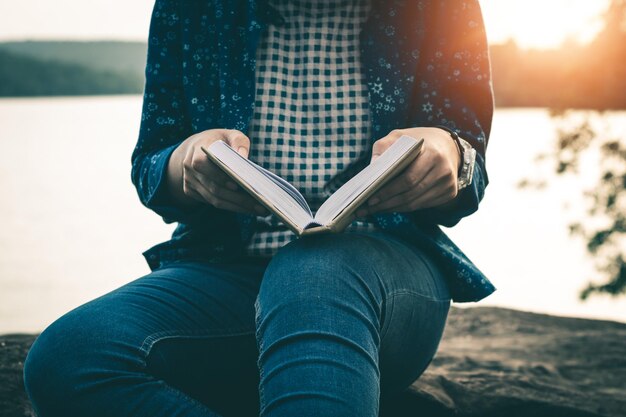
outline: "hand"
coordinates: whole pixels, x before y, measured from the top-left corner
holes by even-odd
[[[268,214],[267,209],[262,206],[208,158],[201,149],[201,146],[207,148],[217,140],[223,140],[245,157],[249,154],[250,143],[249,138],[240,131],[223,129],[211,129],[192,135],[179,145],[173,153],[168,163],[168,180],[169,190],[177,201],[184,205],[191,205],[200,202],[209,204],[220,209],[243,213],[254,213],[260,215]]]
[[[362,206],[357,212],[358,217],[381,212],[410,212],[418,209],[439,206],[450,202],[457,196],[458,190],[457,179],[461,158],[458,148],[448,132],[438,128],[427,127],[396,130],[375,142],[373,146],[372,161],[378,157],[402,135],[408,135],[417,139],[423,138],[424,142],[422,150],[416,159],[395,178],[385,185]]]

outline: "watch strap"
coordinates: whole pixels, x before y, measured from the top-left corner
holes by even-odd
[[[466,141],[460,138],[457,132],[446,126],[442,125],[438,125],[433,127],[435,127],[443,130],[449,133],[459,149],[460,155],[461,166],[459,167],[457,185],[459,190],[460,190],[466,187],[471,183],[473,175],[474,166],[476,155],[476,150]]]
[[[459,170],[459,174],[460,173],[463,165],[464,157],[464,148],[461,143],[461,140],[457,132],[450,128],[446,126],[442,125],[436,125],[438,126],[434,126],[434,127],[447,131],[450,135],[454,141],[458,149],[460,154],[461,166]]]

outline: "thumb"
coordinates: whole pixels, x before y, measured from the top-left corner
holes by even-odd
[[[249,153],[250,145],[250,141],[248,137],[240,131],[236,130],[229,130],[226,138],[229,145],[234,149],[241,155],[246,158],[248,157]]]
[[[370,163],[374,162],[374,161],[392,145],[394,141],[392,138],[386,137],[374,142],[372,150],[372,155]]]

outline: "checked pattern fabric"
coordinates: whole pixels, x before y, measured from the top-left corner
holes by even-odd
[[[371,121],[367,87],[361,66],[359,34],[371,8],[371,1],[355,0],[274,0],[269,2],[284,19],[284,24],[270,24],[261,36],[256,57],[256,85],[254,109],[248,131],[251,142],[250,159],[289,181],[304,195],[314,212],[334,191],[365,166],[371,146]],[[257,216],[255,231],[245,251],[252,256],[272,256],[279,248],[297,237],[273,215]],[[375,230],[374,223],[358,219],[349,226],[348,230]]]

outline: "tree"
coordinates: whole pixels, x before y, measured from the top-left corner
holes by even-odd
[[[585,240],[588,253],[595,258],[597,271],[606,279],[601,285],[591,281],[585,289],[579,295],[583,300],[595,293],[605,293],[613,295],[626,294],[626,138],[615,138],[604,128],[595,127],[591,121],[594,115],[602,117],[602,113],[588,113],[582,121],[576,122],[572,111],[553,112],[553,119],[557,126],[557,141],[552,152],[538,159],[555,162],[554,170],[559,175],[577,175],[581,156],[593,149],[598,153],[599,176],[593,189],[583,191],[588,205],[586,217],[569,225],[570,233]],[[611,108],[624,108],[626,104],[626,18],[626,0],[612,0],[604,16],[604,28],[585,50],[586,64],[582,65],[584,76],[577,80],[588,89],[589,107],[602,109]],[[543,182],[525,180],[520,183],[521,187],[531,186],[542,189]]]
[[[569,229],[571,234],[583,238],[586,242],[586,249],[596,262],[596,268],[606,281],[600,284],[592,282],[579,294],[582,300],[595,293],[607,293],[615,296],[626,293],[626,143],[607,134],[605,129],[601,134],[591,121],[594,113],[588,113],[581,122],[574,122],[574,113],[567,111],[552,114],[557,127],[557,141],[552,152],[546,155],[540,155],[539,161],[550,161],[554,163],[554,171],[559,175],[578,175],[580,158],[583,154],[595,149],[598,153],[599,176],[593,189],[584,191],[585,199],[588,205],[585,218],[570,224]],[[520,182],[519,186],[541,189],[544,185],[543,181],[527,180]],[[595,113],[601,119],[603,113]]]
[[[604,15],[604,28],[589,46],[586,72],[592,77],[603,101],[603,108],[624,108],[626,104],[626,67],[626,0],[612,0],[609,7]]]

